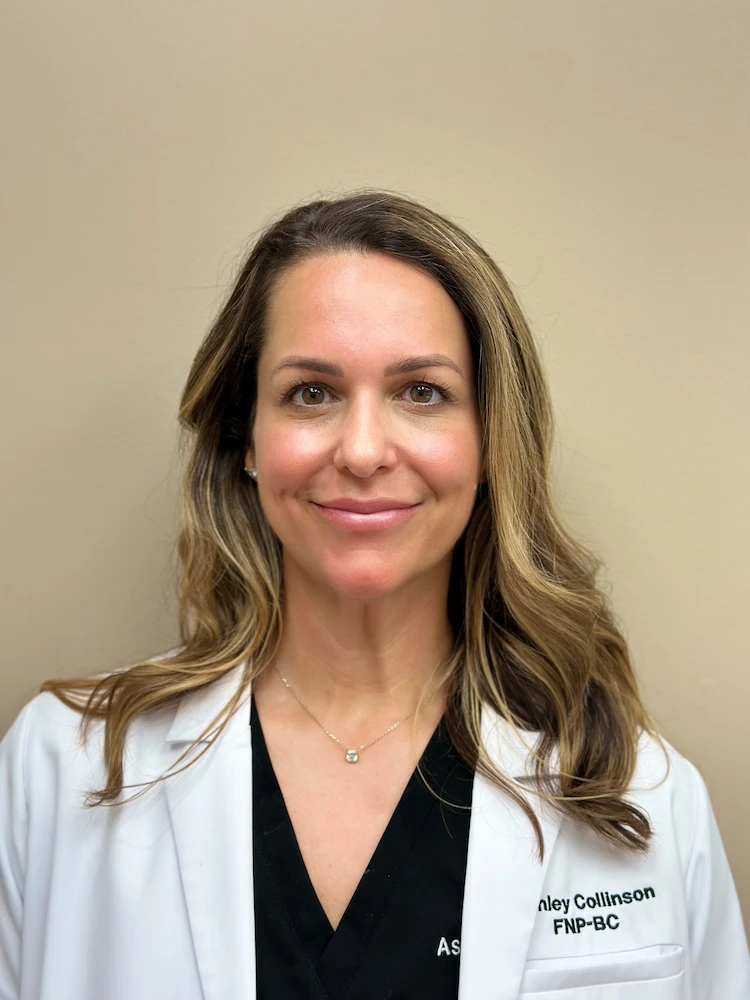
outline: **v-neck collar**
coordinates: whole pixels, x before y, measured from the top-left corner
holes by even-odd
[[[157,778],[181,764],[163,785],[201,982],[206,1000],[256,996],[256,971],[252,833],[252,738],[247,709],[251,689],[246,679],[247,661],[243,661],[219,679],[187,693],[179,701],[162,744],[142,767],[141,778]],[[560,825],[559,813],[532,793],[526,796],[542,827],[545,848],[543,863],[539,861],[535,836],[521,807],[479,772],[474,779],[461,936],[459,1000],[513,1000],[518,995],[540,895]],[[492,707],[482,707],[482,739],[495,766],[510,779],[533,786],[534,764],[532,753],[540,734],[516,731]],[[243,689],[235,709],[211,747],[206,746],[216,733],[216,721],[241,684]],[[498,949],[498,928],[502,928],[503,947]]]
[[[321,987],[328,990],[330,997],[342,998],[365,960],[369,948],[419,844],[420,838],[435,808],[441,808],[439,801],[426,786],[419,770],[415,768],[336,929],[332,927],[311,882],[279,784],[274,771],[253,699],[251,703],[251,725],[253,729],[253,778],[257,807],[254,845],[267,869],[284,909],[288,923]],[[431,736],[420,761],[420,767],[434,789],[442,790],[455,764],[455,757],[449,755],[450,746],[442,719]]]

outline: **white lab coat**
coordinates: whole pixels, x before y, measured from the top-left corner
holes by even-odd
[[[102,723],[97,723],[86,750],[75,741],[79,717],[47,692],[27,703],[0,745],[0,1000],[255,1000],[251,801],[251,738],[247,699],[217,742],[197,763],[125,807],[83,807],[80,796],[88,789],[103,787]],[[460,949],[460,1000],[679,1000],[749,1000],[750,964],[736,893],[703,781],[692,765],[670,748],[670,772],[664,781],[664,756],[651,740],[643,740],[632,797],[647,809],[655,830],[654,846],[645,857],[608,848],[589,830],[538,807],[546,842],[545,863],[538,864],[530,823],[516,806],[479,776],[475,778]],[[125,754],[125,783],[161,776],[219,711],[240,679],[240,666],[218,681],[132,727]],[[485,709],[484,733],[500,766],[518,778],[530,774],[523,746],[507,725]]]

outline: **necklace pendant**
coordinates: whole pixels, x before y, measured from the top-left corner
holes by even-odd
[[[345,758],[347,762],[351,763],[355,763],[358,761],[359,757],[358,751],[355,749],[348,749],[345,754]]]

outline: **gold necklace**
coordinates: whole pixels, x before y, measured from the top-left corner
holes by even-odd
[[[392,725],[383,733],[370,742],[355,748],[349,748],[337,737],[325,728],[323,725],[302,701],[284,676],[283,676],[274,665],[273,668],[287,688],[295,698],[304,710],[329,737],[345,749],[345,760],[350,763],[354,763],[358,762],[360,752],[370,747],[396,728],[410,717],[415,714],[416,709]]]

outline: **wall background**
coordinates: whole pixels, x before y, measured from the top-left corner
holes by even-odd
[[[611,593],[633,651],[649,704],[668,739],[699,766],[708,784],[748,919],[750,886],[747,714],[750,697],[747,644],[750,463],[748,457],[750,343],[747,267],[750,244],[749,6],[741,0],[380,0],[377,4],[171,0],[7,0],[0,12],[2,111],[2,378],[0,438],[3,460],[2,656],[0,660],[0,733],[46,677],[95,672],[163,651],[176,642],[172,552],[179,466],[176,450],[176,404],[187,369],[253,232],[294,202],[368,184],[401,190],[454,217],[489,247],[519,292],[544,353],[558,420],[557,470],[562,505],[572,526],[605,556]]]

